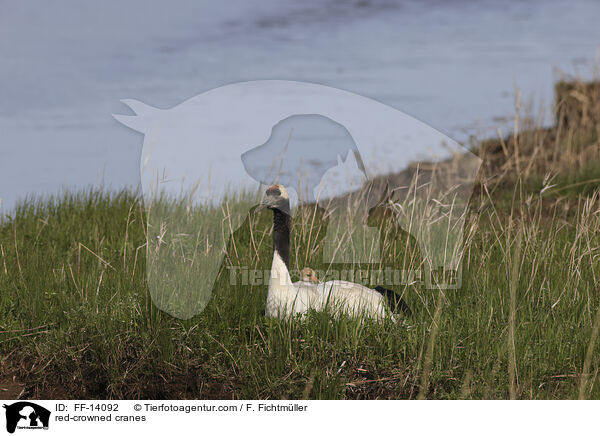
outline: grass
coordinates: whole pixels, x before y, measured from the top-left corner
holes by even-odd
[[[596,344],[600,319],[600,200],[597,180],[600,176],[599,150],[597,123],[580,117],[566,128],[532,126],[507,138],[483,141],[475,147],[485,164],[464,228],[462,288],[440,292],[417,284],[396,286],[413,311],[406,324],[359,322],[346,318],[332,318],[326,313],[311,313],[306,320],[278,320],[265,318],[266,284],[243,278],[247,270],[269,270],[272,256],[270,212],[247,215],[244,222],[224,226],[231,234],[227,245],[223,234],[208,242],[192,237],[200,226],[226,222],[236,204],[247,208],[244,198],[230,199],[216,209],[188,209],[187,204],[162,198],[148,214],[136,193],[90,191],[43,199],[28,199],[0,223],[0,387],[12,378],[24,384],[23,398],[273,398],[437,398],[506,398],[537,399],[600,398],[598,379],[600,352]],[[294,275],[305,265],[326,271],[333,266],[322,263],[322,242],[327,226],[319,211],[308,205],[294,214],[291,263]],[[390,224],[386,210],[374,218],[385,236],[381,262],[375,265],[352,265],[359,275],[375,273],[385,265],[423,265],[413,240]],[[219,273],[214,285],[198,286],[198,293],[185,296],[178,291],[203,278],[197,264],[211,261],[222,247],[225,261],[210,264]],[[152,272],[156,249],[179,256],[181,264]],[[161,223],[175,214],[177,225],[159,241],[145,236],[161,232]],[[183,283],[169,282],[162,272],[179,267]],[[173,317],[155,305],[180,315],[205,310],[192,318]],[[159,295],[165,288],[176,294]]]

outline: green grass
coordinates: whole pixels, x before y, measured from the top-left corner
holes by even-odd
[[[268,211],[246,221],[235,234],[205,310],[189,320],[179,320],[157,309],[150,296],[146,278],[145,233],[147,218],[138,199],[130,193],[86,192],[43,201],[27,201],[0,224],[0,348],[3,372],[27,382],[26,397],[118,398],[415,398],[419,394],[427,398],[508,398],[512,364],[517,398],[577,398],[582,381],[582,373],[600,301],[598,293],[600,225],[598,194],[580,198],[575,221],[535,217],[535,204],[521,219],[506,220],[507,211],[489,211],[469,219],[471,229],[464,255],[463,288],[445,291],[444,298],[437,291],[413,287],[400,289],[414,313],[407,326],[331,318],[327,313],[313,313],[305,321],[265,319],[266,285],[230,285],[229,264],[269,270],[271,258],[270,215]],[[593,347],[585,397],[600,398],[597,376],[599,352]],[[293,258],[305,250],[301,212],[294,220]],[[515,279],[514,348],[512,355],[510,284]],[[520,232],[524,242],[518,251],[515,242]]]
[[[600,148],[597,129],[569,123],[569,129],[534,129],[512,137],[480,143],[485,165],[464,226],[462,288],[441,292],[418,284],[394,286],[414,312],[403,323],[360,321],[313,312],[305,319],[276,320],[264,317],[267,284],[243,280],[247,270],[269,271],[272,259],[271,212],[243,214],[244,221],[230,221],[236,210],[247,211],[257,198],[249,194],[231,197],[215,208],[189,208],[185,201],[159,198],[148,213],[135,193],[88,191],[51,198],[26,200],[9,216],[0,218],[0,387],[14,378],[25,385],[24,398],[239,398],[243,399],[328,398],[545,399],[600,398],[598,332],[600,325]],[[383,242],[380,262],[372,264],[350,264],[350,269],[366,280],[388,265],[397,269],[421,268],[424,260],[414,239],[392,224],[388,209],[371,217],[368,225],[378,228]],[[308,206],[296,211],[292,222],[291,261],[292,279],[304,265],[330,273],[341,267],[323,262],[323,241],[327,225],[320,211]],[[215,283],[203,281],[207,269],[218,275]],[[518,139],[519,163],[512,161]],[[220,229],[205,238],[206,228]],[[517,177],[516,166],[528,177]]]

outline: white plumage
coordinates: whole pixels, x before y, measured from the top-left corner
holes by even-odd
[[[355,317],[364,316],[380,320],[390,315],[385,296],[374,290],[358,284],[345,281],[337,280],[320,283],[311,280],[292,283],[287,265],[289,261],[289,202],[287,192],[282,185],[274,185],[267,190],[265,198],[261,204],[261,208],[266,207],[274,211],[274,254],[268,288],[266,311],[267,316],[283,318],[298,314],[305,314],[312,309],[318,311],[328,310],[333,314],[338,315],[343,313]]]
[[[267,316],[283,318],[293,315],[306,314],[311,309],[318,311],[329,310],[333,315],[345,314],[355,317],[365,316],[381,320],[388,315],[385,297],[377,291],[355,283],[338,280],[316,283],[301,281],[292,283],[288,270],[280,255],[275,250],[269,283],[266,312]]]

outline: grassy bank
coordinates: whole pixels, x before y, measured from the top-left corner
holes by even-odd
[[[406,325],[363,323],[313,312],[304,322],[265,319],[266,284],[243,280],[244,269],[269,270],[272,256],[271,219],[268,211],[247,217],[228,243],[224,262],[203,313],[185,321],[157,309],[148,291],[146,243],[149,221],[137,194],[88,192],[39,201],[26,201],[0,224],[0,386],[23,398],[432,398],[600,398],[598,377],[600,353],[596,345],[600,318],[600,153],[596,88],[582,83],[558,89],[557,122],[551,129],[517,117],[516,134],[471,144],[484,163],[465,225],[466,242],[463,253],[463,287],[441,293],[416,284],[396,286],[413,311]],[[325,223],[310,205],[294,214],[291,260],[295,273],[305,265],[327,270],[319,253]],[[421,262],[408,236],[389,226],[385,210],[373,219],[389,237],[383,248],[383,262],[395,266]],[[587,105],[577,106],[582,94]]]

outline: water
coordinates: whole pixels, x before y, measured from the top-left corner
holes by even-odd
[[[592,1],[487,2],[483,1],[316,1],[228,1],[226,6],[206,1],[151,2],[143,1],[85,3],[62,0],[48,4],[40,0],[27,2],[2,2],[0,16],[0,133],[0,195],[4,212],[25,195],[55,193],[63,188],[100,184],[113,188],[138,183],[142,136],[113,120],[111,113],[128,113],[119,99],[136,98],[156,107],[169,108],[201,92],[226,84],[253,79],[283,79],[313,82],[340,88],[381,101],[414,116],[460,142],[472,135],[485,136],[507,125],[513,113],[515,88],[523,89],[524,97],[550,104],[557,69],[590,78],[600,42],[600,3]]]

